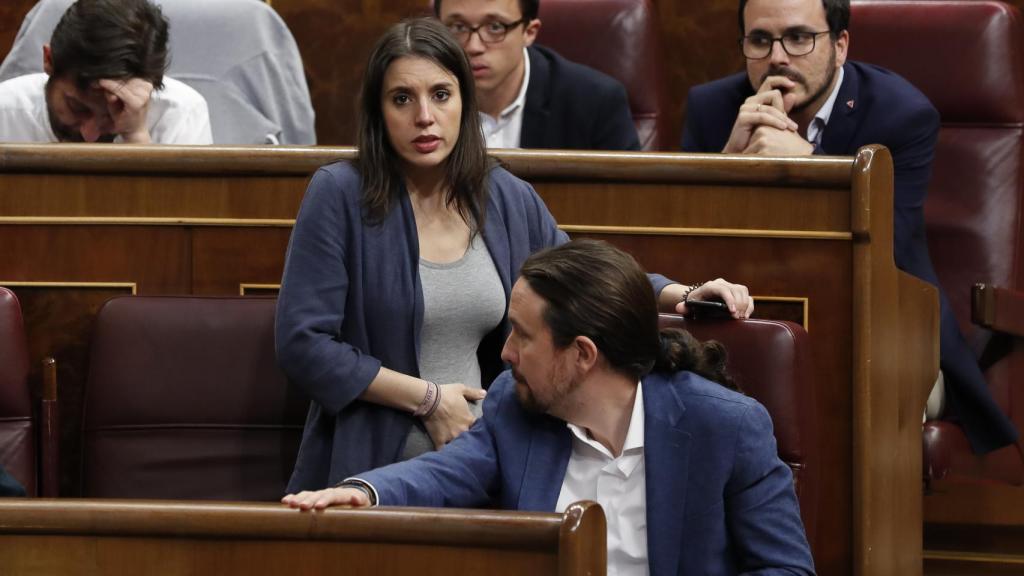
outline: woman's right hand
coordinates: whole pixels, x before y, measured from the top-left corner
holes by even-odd
[[[486,390],[468,387],[459,383],[439,385],[441,399],[437,408],[429,417],[424,419],[424,425],[436,449],[440,449],[457,436],[468,429],[476,419],[469,406],[469,401],[481,401],[486,395]]]

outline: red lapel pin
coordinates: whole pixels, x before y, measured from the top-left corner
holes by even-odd
[[[846,102],[846,105],[849,107],[847,108],[853,109],[855,106],[855,101],[851,99]]]

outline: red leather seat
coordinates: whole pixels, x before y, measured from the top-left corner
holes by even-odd
[[[986,1],[933,1],[875,0],[852,3],[850,58],[885,66],[905,77],[927,95],[940,113],[942,122],[926,208],[927,231],[932,260],[966,338],[980,357],[993,396],[1020,430],[1024,430],[1024,245],[1024,174],[1021,169],[1024,150],[1024,39],[1019,11],[1005,3]],[[925,473],[934,479],[951,478],[1024,484],[1024,464],[1018,447],[1010,446],[981,457],[972,454],[961,428],[953,422],[931,421],[924,425]],[[981,297],[972,311],[972,285],[986,283],[989,299]],[[987,327],[971,324],[972,315],[985,317]]]
[[[686,320],[679,316],[662,314],[659,319],[661,327],[676,327],[686,329],[699,340],[717,340],[726,347],[728,355],[727,369],[743,391],[763,404],[772,417],[779,456],[793,471],[796,490],[807,535],[813,548],[818,515],[825,509],[820,502],[818,488],[825,477],[820,467],[819,449],[816,440],[823,431],[815,406],[815,385],[811,377],[811,361],[807,334],[801,326],[790,322],[767,320]]]
[[[293,468],[309,401],[288,384],[277,367],[273,343],[275,299],[244,297],[130,297],[110,299],[98,313],[93,340],[83,419],[83,497],[251,500],[278,500],[282,495]]]
[[[30,497],[38,494],[37,469],[37,440],[32,415],[32,406],[28,382],[29,360],[21,308],[17,298],[10,290],[0,287],[0,462],[5,470],[23,486]]]
[[[642,150],[666,150],[673,144],[667,141],[671,128],[668,124],[668,93],[662,61],[662,52],[654,8],[649,0],[543,0],[540,4],[539,17],[543,23],[537,42],[553,49],[568,59],[601,71],[618,80],[626,87]]]

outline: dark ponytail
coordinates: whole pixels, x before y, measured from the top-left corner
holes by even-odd
[[[686,370],[693,372],[707,379],[718,383],[731,390],[742,391],[726,370],[727,354],[725,347],[719,341],[711,340],[702,343],[685,330],[674,328],[668,328],[660,331],[659,335],[660,343],[658,354],[654,366],[654,371],[672,373]]]

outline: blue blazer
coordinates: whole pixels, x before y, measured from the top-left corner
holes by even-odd
[[[644,378],[646,505],[649,567],[651,575],[813,574],[813,563],[800,518],[790,470],[778,457],[770,417],[760,403],[689,372],[672,375],[652,374]],[[491,505],[511,510],[554,511],[572,449],[571,433],[563,420],[524,411],[516,397],[511,372],[505,372],[494,382],[484,403],[484,417],[442,450],[359,475],[377,490],[380,505],[451,507],[481,507]]]
[[[616,80],[591,68],[567,60],[552,50],[535,44],[527,49],[531,69],[524,109],[520,143],[522,148],[616,150],[640,150],[640,144],[625,88]]]
[[[939,115],[926,96],[901,77],[881,67],[849,60],[844,66],[844,78],[822,138],[820,152],[831,155],[853,155],[861,146],[880,143],[890,149],[894,165],[894,258],[896,267],[940,288],[940,360],[947,384],[948,404],[955,418],[961,421],[974,450],[982,453],[1016,442],[1017,431],[993,399],[976,360],[959,330],[954,313],[939,282],[930,258],[925,231],[924,208],[940,123]],[[742,102],[755,93],[744,72],[692,88],[688,96],[686,121],[682,141],[682,150],[692,152],[718,152],[724,148]]]

